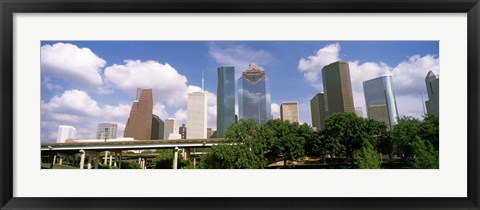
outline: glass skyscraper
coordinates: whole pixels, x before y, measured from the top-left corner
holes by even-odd
[[[235,120],[235,72],[234,67],[219,67],[217,70],[217,137],[223,138],[225,133],[228,128]]]
[[[239,113],[240,119],[253,119],[259,124],[261,124],[272,118],[271,111],[271,99],[268,87],[268,80],[265,73],[265,70],[254,63],[253,63],[248,66],[246,70],[242,72],[242,76],[240,77],[238,82],[239,86]]]
[[[398,118],[398,114],[395,97],[393,89],[392,80],[392,76],[388,75],[387,76],[383,76],[363,82],[364,93],[365,97],[367,113],[368,118],[371,119],[386,123],[390,130],[397,122]]]

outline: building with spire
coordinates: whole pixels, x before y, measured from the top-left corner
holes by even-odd
[[[272,119],[271,110],[271,99],[269,90],[268,85],[268,79],[266,76],[265,70],[261,67],[254,63],[252,63],[242,72],[242,76],[240,77],[238,82],[239,88],[239,119],[252,119],[259,124],[263,124],[268,120]]]

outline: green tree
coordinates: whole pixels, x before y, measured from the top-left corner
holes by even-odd
[[[439,119],[437,115],[433,115],[429,114],[431,115],[426,115],[423,120],[420,127],[420,132],[419,134],[420,138],[429,141],[437,152],[439,149]]]
[[[268,137],[265,133],[257,132],[259,128],[252,119],[247,120],[240,120],[239,122],[233,123],[225,133],[226,143],[214,146],[203,156],[198,166],[203,168],[234,169],[248,169],[263,168],[267,166],[267,160],[264,155],[266,147],[266,140],[258,137]]]
[[[420,169],[435,169],[439,168],[438,155],[437,150],[436,152],[434,148],[429,141],[423,140],[419,137],[416,137],[414,141],[409,144],[408,147],[413,151],[415,155],[412,157],[407,158],[407,166],[411,168]]]
[[[334,154],[339,154],[348,158],[349,158],[352,163],[354,162],[354,151],[361,149],[362,140],[365,136],[365,121],[361,118],[357,117],[354,113],[334,113],[325,119],[325,128],[323,132],[325,136],[325,140],[331,145],[334,145],[331,152]]]
[[[363,141],[362,146],[357,159],[357,164],[358,168],[365,169],[379,169],[381,168],[381,164],[380,155],[376,150],[372,144],[367,139],[363,139]]]
[[[311,133],[310,128],[306,125],[301,126],[297,123],[291,123],[287,121],[283,121],[278,119],[266,121],[268,122],[261,126],[263,127],[270,128],[273,132],[273,137],[268,145],[268,150],[272,152],[276,156],[282,157],[284,163],[284,167],[288,165],[288,161],[292,161],[301,158],[305,156],[304,146],[305,144],[305,138],[311,138]]]
[[[153,168],[158,169],[172,169],[173,167],[173,150],[171,149],[160,149],[162,150],[158,150],[158,155],[153,161]],[[177,161],[177,168],[187,168],[191,165],[191,161],[182,159],[183,158],[178,158]]]

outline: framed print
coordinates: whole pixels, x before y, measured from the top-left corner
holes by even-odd
[[[276,208],[299,209],[478,209],[478,63],[479,57],[478,0],[456,1],[448,0],[399,2],[395,1],[254,1],[113,1],[1,1],[2,109],[0,182],[1,190],[1,209],[67,209],[71,208],[98,209],[271,209]]]

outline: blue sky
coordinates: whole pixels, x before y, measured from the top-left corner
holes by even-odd
[[[204,71],[208,103],[208,126],[215,128],[216,116],[216,69],[222,65],[235,66],[237,79],[249,63],[255,62],[265,69],[270,82],[273,115],[278,117],[279,105],[284,101],[299,101],[300,121],[311,124],[309,100],[322,89],[321,68],[325,65],[338,60],[349,62],[355,106],[362,107],[366,116],[364,97],[361,83],[386,73],[392,74],[399,114],[419,117],[424,113],[419,92],[426,93],[424,78],[429,70],[439,74],[439,45],[437,41],[222,41],[218,42],[208,41],[43,41],[41,45],[41,74],[42,84],[41,93],[42,141],[47,142],[55,140],[58,125],[71,125],[77,128],[79,138],[94,138],[96,124],[104,121],[115,122],[119,124],[118,136],[122,136],[124,127],[133,101],[136,87],[153,88],[154,94],[154,113],[163,118],[174,117],[186,124],[186,94],[199,89],[201,85],[201,76]]]

